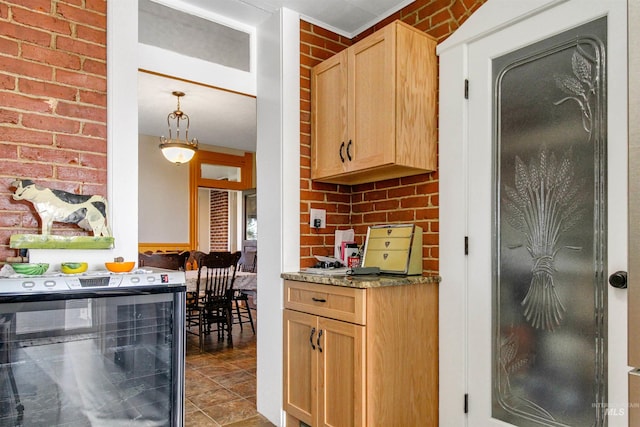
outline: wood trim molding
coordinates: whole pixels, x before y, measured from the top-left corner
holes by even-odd
[[[190,250],[190,243],[144,243],[140,242],[138,245],[138,252],[145,252],[149,251],[154,252],[158,251],[169,252],[181,252]]]
[[[189,236],[189,248],[194,250],[198,248],[198,188],[224,189],[241,191],[253,188],[254,153],[249,152],[245,152],[244,155],[235,155],[211,151],[199,150],[189,164]],[[202,178],[200,173],[202,164],[207,164],[227,166],[240,168],[241,181],[237,182]]]

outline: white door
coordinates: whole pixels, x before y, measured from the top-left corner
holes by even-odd
[[[602,256],[601,281],[617,270],[626,270],[627,257],[626,50],[626,1],[575,0],[556,2],[468,44],[468,158],[467,229],[468,233],[466,359],[468,402],[467,425],[480,427],[512,425],[526,426],[588,425],[564,420],[581,418],[567,413],[577,408],[595,413],[598,407],[606,406],[590,425],[602,425],[627,426],[626,355],[626,291],[602,286],[602,296],[606,298],[607,317],[585,313],[593,322],[604,321],[600,332],[586,331],[595,348],[582,348],[583,342],[569,325],[581,314],[570,312],[580,299],[598,300],[601,296],[588,295],[575,283],[585,278],[570,271],[581,256],[591,259],[580,233],[593,233],[591,229],[575,231],[555,246],[547,240],[540,243],[537,235],[529,235],[517,225],[518,207],[511,206],[525,180],[535,174],[540,182],[539,172],[554,154],[557,167],[570,165],[575,152],[547,145],[548,131],[522,137],[531,145],[540,145],[530,149],[521,143],[520,154],[508,153],[502,157],[494,141],[500,139],[502,123],[493,121],[500,87],[493,74],[493,60],[602,17],[607,17],[606,67],[601,78],[606,78],[606,119],[604,126],[607,155],[600,153],[607,167],[605,197],[607,219],[602,225],[605,230]],[[530,295],[518,294],[517,305],[530,328],[513,327],[510,334],[500,329],[502,320],[496,312],[501,290],[494,285],[512,275],[531,282]],[[547,78],[543,67],[533,79],[556,82],[558,95],[549,99],[549,108],[555,108],[557,102],[586,116],[582,127],[590,131],[595,119],[587,102],[577,102],[578,89],[561,90],[562,74]],[[596,394],[592,398],[578,389],[556,390],[578,384],[576,363],[590,376],[606,375],[607,380],[600,386],[588,383],[582,385]],[[585,77],[581,58],[591,55],[578,47],[572,77],[564,80],[570,84]],[[526,108],[526,88],[511,87],[512,108]],[[529,260],[528,270],[513,274],[501,268],[500,257],[503,261],[523,265]],[[528,378],[520,373],[541,364],[546,366]],[[538,309],[530,301],[537,297],[546,308]],[[566,207],[569,216],[579,218],[581,213]],[[526,121],[531,117],[526,112],[514,120]],[[541,255],[534,245],[548,245]],[[590,193],[594,189],[582,186],[578,192]],[[585,130],[585,144],[594,141]],[[581,356],[595,354],[585,358],[598,359],[589,364]],[[533,221],[548,221],[553,213]],[[547,276],[535,284],[536,274]],[[598,346],[604,350],[601,358],[597,356]],[[511,176],[503,172],[515,168]],[[524,216],[539,213],[519,212]],[[503,318],[512,315],[505,309]],[[596,275],[600,265],[594,265]],[[595,253],[593,263],[599,262]],[[563,197],[581,197],[574,194]]]

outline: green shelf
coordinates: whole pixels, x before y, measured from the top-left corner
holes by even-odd
[[[114,246],[114,237],[71,236],[49,235],[27,234],[15,234],[10,236],[10,248],[21,249],[112,249]]]

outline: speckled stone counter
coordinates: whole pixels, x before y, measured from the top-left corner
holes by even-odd
[[[378,275],[348,276],[336,276],[316,274],[300,272],[293,272],[289,273],[281,273],[282,279],[329,285],[356,288],[369,288],[427,283],[439,283],[441,279],[438,275],[423,276]]]

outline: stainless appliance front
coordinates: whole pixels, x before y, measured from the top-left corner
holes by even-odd
[[[15,292],[24,282],[28,281],[28,289],[41,289],[48,278],[0,279],[0,426],[121,426],[125,425],[164,426],[183,426],[184,352],[184,306],[185,288],[183,284],[170,282],[176,280],[174,275],[155,273],[158,280],[147,280],[146,275],[117,276],[115,280],[107,276],[85,277],[81,288],[64,287],[65,279],[55,278],[59,290]],[[138,287],[130,281],[131,276],[141,280],[134,280]],[[125,282],[127,286],[114,286]]]

